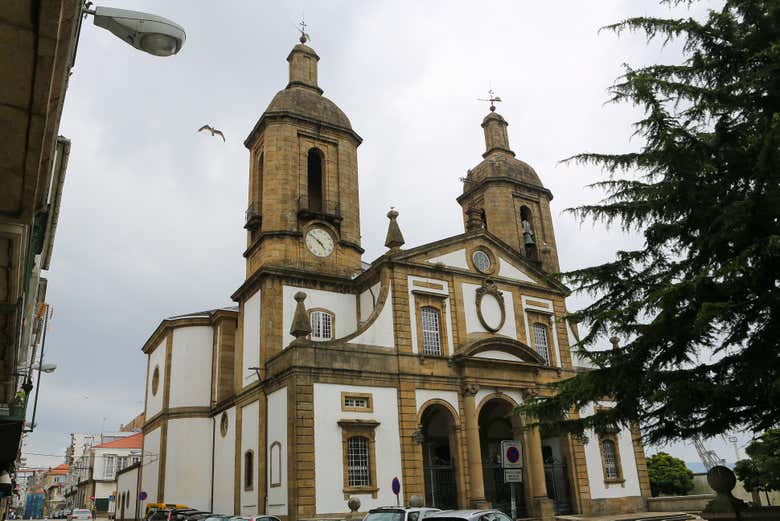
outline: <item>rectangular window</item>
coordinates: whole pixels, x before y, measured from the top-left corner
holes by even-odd
[[[550,365],[549,354],[549,345],[547,333],[547,329],[542,323],[534,323],[533,328],[534,346],[537,352],[541,355],[545,362],[545,365]]]
[[[421,311],[421,315],[423,342],[423,354],[427,355],[440,356],[441,354],[440,328],[439,313],[437,309],[432,307],[423,307]]]
[[[365,412],[373,412],[372,394],[368,393],[341,392],[341,407],[342,411]]]
[[[370,481],[368,441],[365,437],[359,436],[350,437],[347,443],[348,452],[347,457],[348,483],[349,487],[367,487],[371,485]]]
[[[113,479],[115,470],[115,456],[104,456],[104,477],[107,479]]]
[[[352,408],[364,408],[364,409],[369,407],[369,402],[368,398],[362,397],[347,396],[344,403],[345,407]]]
[[[312,329],[311,336],[311,340],[331,340],[333,337],[333,315],[327,312],[321,311],[312,311],[310,315],[311,329]]]

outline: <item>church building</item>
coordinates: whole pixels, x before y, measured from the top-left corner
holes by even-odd
[[[289,520],[344,517],[349,497],[361,500],[360,512],[397,503],[392,484],[398,477],[401,505],[420,495],[426,505],[444,509],[495,507],[509,513],[513,487],[518,516],[550,519],[557,514],[643,511],[650,490],[643,449],[636,426],[582,437],[546,436],[512,411],[527,398],[546,392],[544,385],[584,370],[572,349],[577,331],[565,320],[567,288],[545,276],[560,269],[550,206],[552,195],[532,167],[517,158],[509,145],[506,120],[492,106],[482,122],[486,147],[481,161],[469,171],[457,202],[462,208],[464,233],[407,250],[396,210],[387,213],[386,252],[370,264],[362,261],[357,151],[362,140],[338,106],[324,96],[317,79],[319,57],[304,39],[289,52],[289,82],[272,100],[245,140],[250,159],[246,221],[246,281],[231,294],[236,305],[164,319],[142,347],[148,359],[141,487],[144,502],[175,502],[214,512],[245,515],[263,513]],[[520,442],[521,481],[508,483],[501,465],[501,441]]]

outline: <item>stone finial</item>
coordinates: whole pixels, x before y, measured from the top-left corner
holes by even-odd
[[[415,494],[410,497],[409,502],[409,506],[413,508],[420,508],[424,506],[424,499],[421,495]]]
[[[304,302],[307,296],[305,292],[299,291],[293,296],[297,302],[290,331],[290,334],[294,336],[298,340],[311,334],[311,327],[308,314],[305,307]]]
[[[289,79],[288,88],[292,86],[305,87],[316,91],[322,95],[322,90],[318,85],[318,77],[317,64],[319,57],[313,49],[302,42],[294,47],[287,57],[289,64]]]
[[[718,465],[710,469],[707,474],[707,481],[710,486],[716,493],[716,497],[706,505],[702,515],[705,519],[739,519],[738,515],[726,517],[716,516],[711,517],[707,514],[736,514],[748,507],[743,501],[733,496],[732,491],[736,485],[736,477],[730,469],[724,466]]]
[[[357,521],[361,519],[361,516],[357,513],[361,506],[361,500],[357,497],[349,497],[347,504],[350,511],[347,517],[348,520],[352,520]]]
[[[496,112],[491,112],[484,118],[481,126],[484,130],[486,147],[486,151],[482,156],[486,158],[494,152],[499,151],[510,154],[511,156],[515,155],[509,146],[507,129],[508,125],[507,121],[500,115]]]
[[[401,246],[405,243],[403,236],[396,220],[399,214],[392,206],[391,210],[386,214],[390,222],[389,223],[385,244],[386,247],[392,250],[399,250]]]
[[[613,336],[609,338],[609,340],[612,345],[612,349],[616,350],[620,348],[619,341],[620,341],[619,337],[615,336]]]
[[[480,230],[484,228],[484,222],[482,216],[482,210],[478,208],[474,207],[469,207],[466,211],[466,231],[473,231]]]

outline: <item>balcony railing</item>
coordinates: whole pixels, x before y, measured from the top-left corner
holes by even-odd
[[[297,213],[299,218],[305,220],[313,220],[317,219],[326,221],[337,226],[341,221],[342,217],[339,204],[325,200],[321,201],[310,201],[306,195],[298,197],[297,208]]]

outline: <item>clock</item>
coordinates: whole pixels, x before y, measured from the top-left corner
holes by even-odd
[[[324,227],[312,227],[306,234],[305,239],[305,243],[309,251],[315,256],[324,258],[329,256],[334,251],[334,241],[330,233]]]

